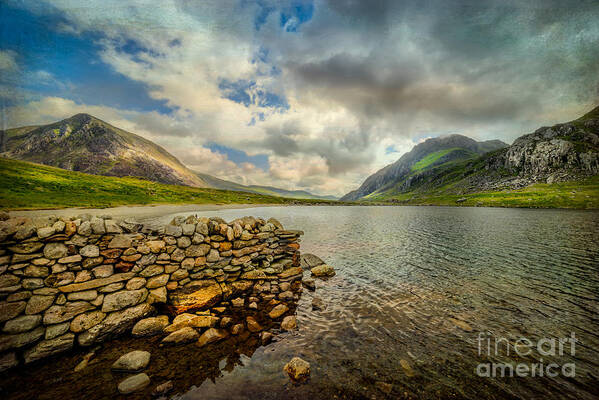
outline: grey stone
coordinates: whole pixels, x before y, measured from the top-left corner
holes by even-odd
[[[69,330],[70,324],[69,322],[64,322],[64,323],[52,325],[47,326],[46,329],[45,335],[45,339],[52,339],[61,335],[65,333]]]
[[[186,248],[190,246],[191,244],[191,240],[190,238],[186,236],[182,236],[177,239],[177,246],[180,248]]]
[[[106,230],[104,220],[100,218],[94,217],[90,220],[91,227],[94,234],[102,234],[106,233]]]
[[[80,255],[86,257],[98,257],[99,255],[99,247],[94,245],[87,245],[83,247],[82,247],[79,252]]]
[[[127,282],[126,286],[127,290],[136,290],[141,288],[145,286],[146,282],[146,279],[141,277],[135,277],[133,278]]]
[[[44,326],[40,326],[29,332],[19,334],[11,335],[0,335],[0,353],[10,349],[20,348],[29,344],[36,342],[44,336],[45,330]]]
[[[29,265],[23,271],[25,276],[32,277],[43,278],[49,275],[49,269],[46,267],[41,266]]]
[[[146,286],[149,289],[153,289],[165,286],[169,279],[169,275],[167,274],[163,274],[161,275],[155,276],[148,279]]]
[[[27,314],[38,314],[44,311],[50,307],[54,303],[55,296],[51,295],[50,296],[42,295],[33,295],[29,300],[26,307],[25,312]]]
[[[123,231],[116,221],[112,220],[105,220],[105,228],[107,233],[115,234],[116,233],[123,233]]]
[[[81,301],[79,302],[68,303],[63,306],[56,305],[52,306],[45,312],[44,316],[43,321],[45,325],[55,324],[67,321],[72,319],[76,316],[89,310],[94,308],[90,303]]]
[[[46,244],[44,248],[44,256],[49,259],[57,259],[68,256],[68,250],[66,246],[62,243],[56,242],[52,242]]]
[[[53,227],[45,227],[37,229],[37,233],[38,237],[43,239],[52,236],[55,232],[55,231]]]
[[[27,290],[31,290],[43,288],[44,286],[44,281],[40,278],[27,278],[29,279],[24,279],[21,283],[22,287]]]
[[[89,221],[85,221],[81,223],[78,228],[77,231],[78,234],[83,236],[87,236],[91,235],[92,231],[91,223]]]
[[[115,371],[137,372],[142,370],[149,364],[151,355],[149,352],[145,351],[138,350],[134,350],[121,356],[118,360],[113,363],[111,369]]]
[[[42,319],[41,315],[25,315],[13,319],[6,322],[3,329],[3,332],[10,334],[20,333],[29,331],[41,324]]]
[[[114,274],[114,269],[113,265],[107,264],[103,265],[93,268],[92,272],[96,278],[105,278],[110,276]]]
[[[113,311],[120,310],[127,307],[132,306],[144,301],[146,299],[148,292],[146,289],[141,289],[137,290],[127,291],[122,291],[114,293],[109,294],[105,296],[104,301],[102,308],[102,312],[109,312]]]
[[[131,376],[119,383],[118,389],[121,394],[127,394],[135,392],[143,389],[150,384],[150,378],[145,373],[142,373]]]
[[[182,235],[182,229],[180,226],[170,225],[170,224],[165,226],[165,234],[171,236],[178,237]]]
[[[73,347],[75,335],[71,333],[68,333],[53,339],[41,341],[31,349],[26,351],[24,355],[24,360],[26,364],[30,363],[39,359],[43,358],[69,350]]]
[[[80,334],[78,337],[79,344],[83,346],[88,346],[96,342],[99,342],[104,340],[111,335],[123,333],[130,329],[133,324],[138,320],[145,317],[153,311],[153,307],[143,302],[142,304],[119,311],[112,312],[99,324]]]
[[[113,283],[100,288],[99,291],[101,293],[112,293],[122,289],[125,285],[124,282],[116,282],[118,283]]]
[[[295,330],[297,327],[297,321],[295,316],[286,316],[281,323],[281,329],[285,330],[286,331]]]
[[[115,235],[108,245],[108,248],[126,248],[124,249],[131,247],[132,241],[133,239],[131,235],[121,234],[117,235]]]

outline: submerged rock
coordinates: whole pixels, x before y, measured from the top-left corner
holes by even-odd
[[[168,318],[165,314],[160,316],[147,318],[141,320],[136,323],[132,330],[132,335],[136,337],[151,336],[156,335],[162,333],[165,327],[169,324]]]
[[[156,386],[154,390],[152,391],[152,395],[156,397],[164,395],[169,392],[173,390],[174,386],[172,381],[170,380]]]
[[[139,373],[128,378],[124,380],[118,385],[118,389],[121,394],[127,394],[135,392],[140,390],[144,388],[150,384],[150,378],[144,373]]]
[[[297,321],[295,316],[286,316],[283,320],[281,324],[281,329],[288,331],[295,330],[297,327]]]
[[[325,264],[323,264],[312,268],[311,271],[312,275],[318,277],[331,277],[335,275],[335,272],[333,267],[329,265]]]
[[[140,371],[146,367],[149,363],[151,355],[149,352],[145,351],[135,350],[121,356],[118,360],[114,362],[111,368],[116,371],[121,371],[136,372]]]
[[[322,299],[318,297],[314,297],[311,304],[312,306],[312,310],[314,311],[318,311],[326,309],[326,305]]]
[[[291,361],[284,366],[283,370],[287,373],[291,380],[295,383],[305,382],[309,378],[310,374],[310,364],[304,360],[298,357],[294,357]]]
[[[174,332],[169,335],[162,340],[162,343],[169,344],[177,344],[188,343],[194,341],[198,339],[199,335],[196,330],[190,327],[185,327]]]
[[[210,328],[203,333],[198,340],[198,345],[203,346],[215,342],[219,341],[227,337],[228,335],[227,331],[214,328]]]

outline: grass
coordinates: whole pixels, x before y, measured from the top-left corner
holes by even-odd
[[[460,150],[460,148],[449,148],[451,149],[446,149],[431,153],[427,155],[421,159],[411,167],[411,171],[419,171],[429,166],[437,161],[444,156],[456,150]]]
[[[132,177],[118,178],[92,175],[21,161],[0,158],[0,208],[11,209],[29,209],[77,207],[102,208],[123,205],[170,204],[238,204],[247,203],[258,204],[321,203],[323,201],[287,199],[279,197],[250,193],[162,184]]]
[[[462,206],[511,207],[544,208],[599,209],[599,176],[596,175],[583,181],[548,184],[535,184],[522,189],[491,192],[482,192],[462,195],[437,193],[433,194],[419,194],[411,192],[398,194],[385,201],[396,204],[415,205],[439,205]],[[461,198],[466,200],[458,202]]]

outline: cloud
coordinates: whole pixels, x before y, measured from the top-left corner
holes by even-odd
[[[350,190],[371,173],[393,161],[424,137],[458,132],[479,139],[501,139],[507,142],[542,125],[573,119],[599,101],[599,75],[596,69],[599,59],[599,6],[596,1],[580,0],[575,8],[556,0],[444,0],[360,1],[356,0],[191,2],[187,0],[166,0],[157,5],[147,0],[124,2],[113,0],[94,1],[52,0],[28,8],[41,14],[53,8],[65,19],[58,28],[62,34],[75,35],[93,31],[97,36],[98,58],[117,73],[142,85],[152,99],[164,102],[172,112],[142,112],[105,106],[88,106],[60,97],[41,97],[11,110],[9,124],[56,120],[83,110],[160,143],[190,166],[226,179],[341,194]],[[265,170],[245,162],[237,163],[205,146],[212,143],[246,152],[250,156],[267,155],[269,168]],[[0,52],[0,68],[5,62]]]
[[[0,70],[4,73],[10,73],[18,71],[19,69],[18,65],[16,61],[16,52],[9,50],[0,50]]]

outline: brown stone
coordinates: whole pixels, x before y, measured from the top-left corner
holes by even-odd
[[[135,273],[130,272],[128,273],[116,274],[106,278],[97,279],[81,283],[77,283],[64,286],[58,288],[61,292],[66,293],[81,291],[92,289],[105,286],[114,283],[123,281],[128,280],[134,277]]]
[[[224,330],[214,328],[210,328],[203,333],[200,337],[197,342],[198,346],[202,346],[222,340],[228,336],[228,332]]]
[[[194,281],[187,286],[173,290],[169,295],[170,299],[170,304],[176,313],[206,309],[220,302],[222,298],[222,291],[220,286],[215,280],[211,279],[207,280]]]
[[[101,255],[105,257],[110,259],[117,258],[122,254],[123,250],[115,248],[113,249],[107,249],[100,252]]]
[[[135,264],[132,262],[119,261],[114,267],[117,272],[128,272],[132,269]],[[139,255],[140,257],[142,256],[140,255]]]

